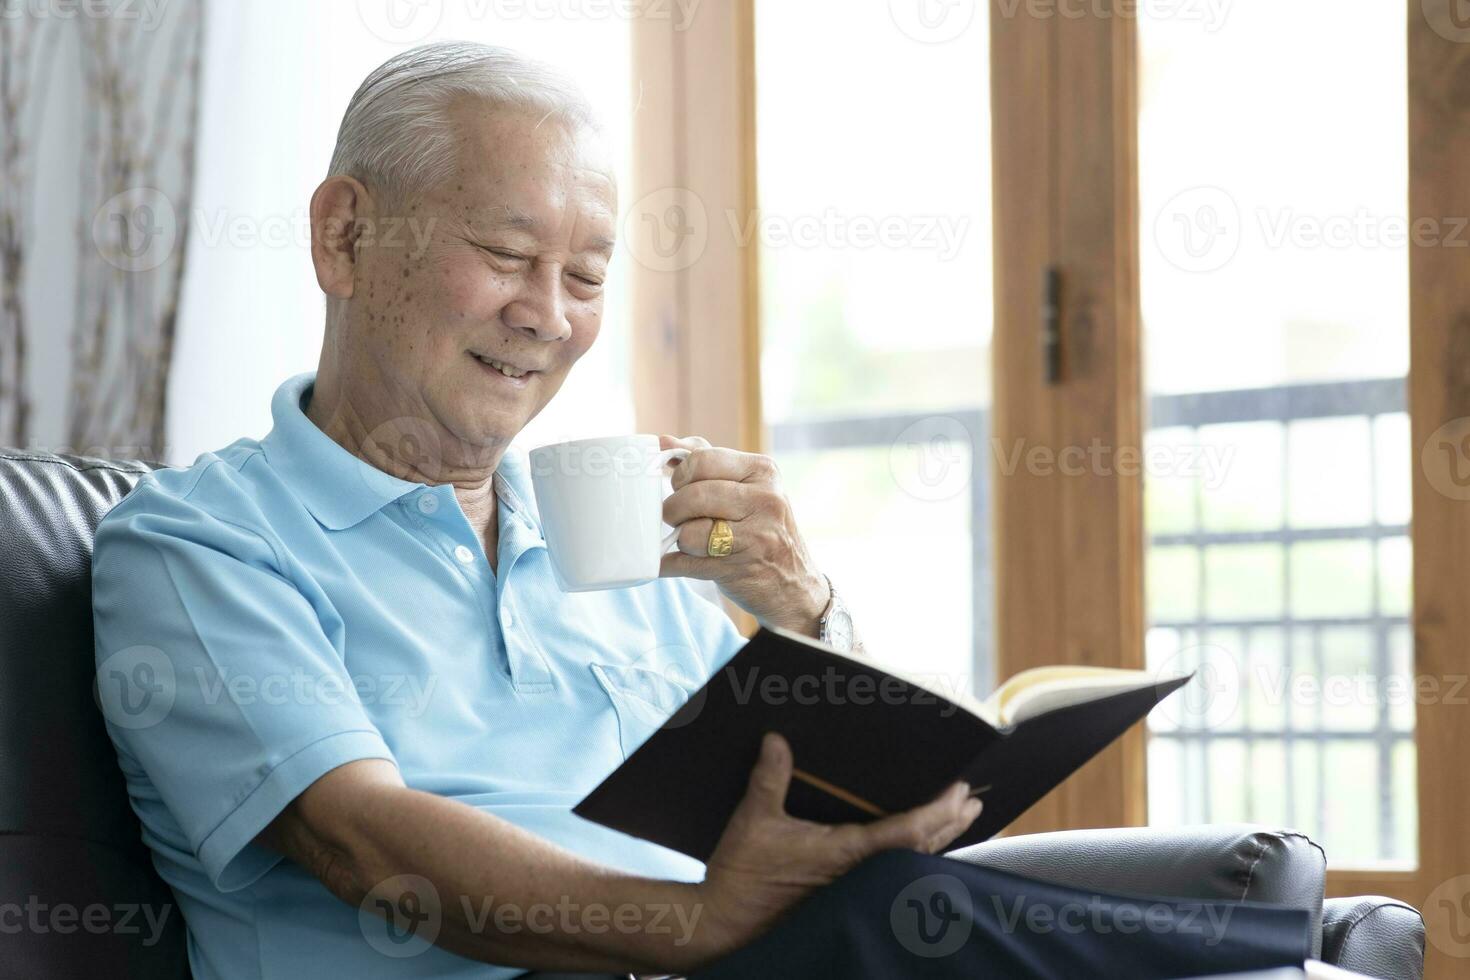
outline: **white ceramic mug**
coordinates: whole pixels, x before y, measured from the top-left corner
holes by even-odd
[[[689,456],[686,449],[660,450],[657,436],[644,434],[577,440],[538,447],[530,452],[531,477],[555,576],[563,591],[576,592],[638,585],[658,578],[662,556],[674,545],[678,530],[665,532],[662,510],[669,463]]]

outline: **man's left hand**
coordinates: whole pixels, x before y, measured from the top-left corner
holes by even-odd
[[[826,578],[815,567],[797,528],[790,503],[780,489],[778,468],[768,456],[715,447],[703,438],[660,436],[661,448],[683,447],[691,454],[672,470],[673,493],[663,501],[663,519],[678,529],[677,550],[662,557],[662,576],[686,576],[714,581],[731,600],[763,622],[813,636],[831,595]],[[733,549],[727,557],[710,557],[707,549],[715,519],[725,519],[733,532]]]

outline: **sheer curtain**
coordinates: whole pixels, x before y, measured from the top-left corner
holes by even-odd
[[[0,446],[106,455],[157,455],[165,439],[167,375],[177,331],[181,265],[188,228],[177,219],[191,209],[203,0],[154,5],[98,0],[83,5],[5,4],[0,12]]]
[[[626,173],[632,105],[627,20],[619,16],[619,5],[499,4],[481,0],[381,0],[306,5],[295,0],[211,4],[206,35],[197,182],[172,385],[168,461],[182,464],[243,436],[259,437],[270,429],[269,396],[285,377],[315,368],[323,329],[324,303],[308,257],[307,201],[325,172],[346,102],[368,71],[396,52],[430,39],[455,38],[508,46],[563,67],[579,81],[606,123],[621,175]],[[626,352],[626,254],[614,258],[602,335],[548,408],[522,434],[523,445],[631,430],[634,422]]]

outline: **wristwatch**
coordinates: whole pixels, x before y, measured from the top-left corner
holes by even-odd
[[[850,652],[854,644],[854,630],[851,616],[845,604],[830,580],[826,575],[830,594],[829,601],[819,621],[819,629],[818,640],[842,652]]]

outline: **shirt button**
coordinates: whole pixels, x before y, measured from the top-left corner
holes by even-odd
[[[426,515],[433,515],[439,510],[439,501],[437,497],[429,493],[425,493],[419,497],[417,505],[420,512]]]
[[[463,564],[471,564],[474,560],[474,554],[467,546],[460,545],[455,548],[454,555]]]
[[[508,629],[512,628],[514,625],[514,616],[510,609],[504,609],[502,617],[504,627]]]

